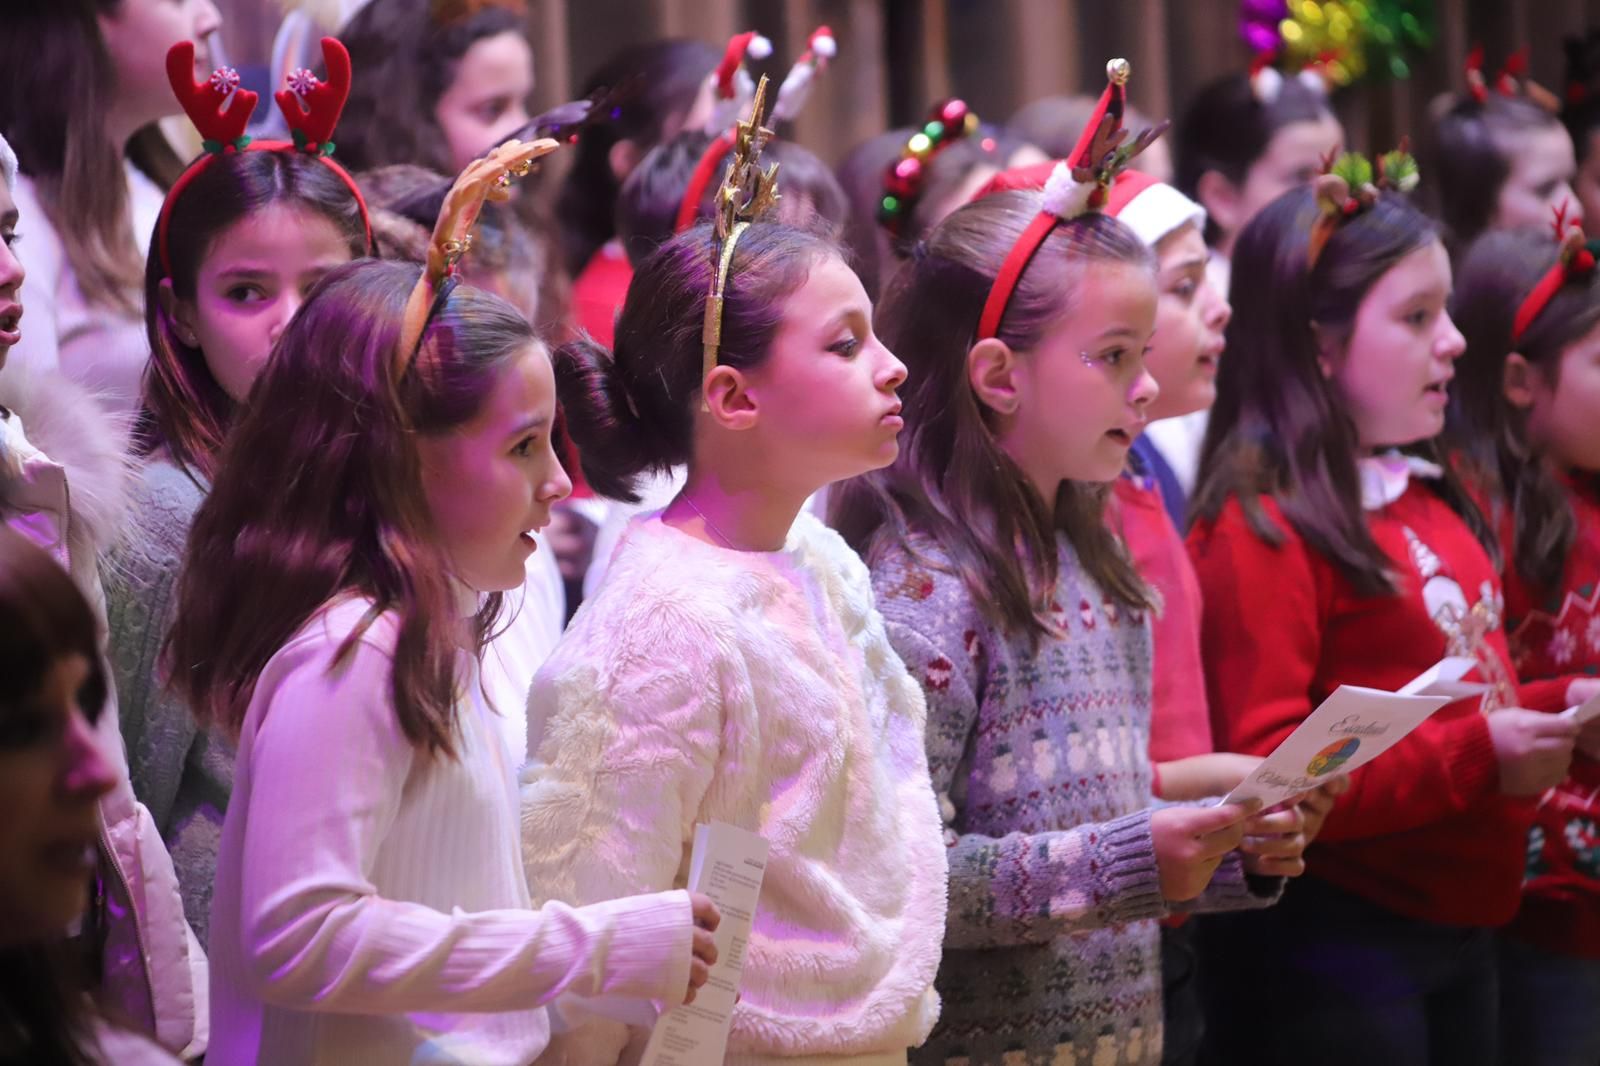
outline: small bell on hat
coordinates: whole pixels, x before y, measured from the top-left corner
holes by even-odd
[[[752,30],[732,36],[729,41],[722,60],[710,76],[713,99],[711,113],[704,128],[707,133],[715,136],[729,129],[749,108],[754,96],[755,85],[744,65],[746,59],[763,60],[771,56],[774,47],[769,39]]]

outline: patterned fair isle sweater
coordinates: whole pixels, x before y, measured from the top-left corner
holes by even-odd
[[[873,564],[874,589],[892,642],[928,696],[927,744],[932,778],[945,818],[950,870],[950,900],[943,959],[936,984],[945,1006],[930,1040],[912,1052],[912,1063],[1023,1066],[1155,1064],[1161,1062],[1162,1016],[1157,920],[1173,909],[1161,896],[1150,828],[1152,796],[1148,755],[1151,679],[1149,619],[1109,601],[1079,566],[1064,538],[1053,615],[1064,636],[1033,649],[1025,638],[1006,636],[984,620],[937,545],[922,541],[918,559],[892,548]],[[1222,864],[1205,894],[1184,909],[1223,910],[1265,906],[1281,889],[1281,879],[1248,879],[1236,852]]]

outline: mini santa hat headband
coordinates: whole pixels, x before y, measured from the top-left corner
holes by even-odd
[[[1469,95],[1480,105],[1488,102],[1491,90],[1503,97],[1523,97],[1552,114],[1559,112],[1561,103],[1554,93],[1528,78],[1529,50],[1525,46],[1511,54],[1491,84],[1484,73],[1484,48],[1481,43],[1474,46],[1467,57],[1464,73]]]
[[[1569,205],[1565,202],[1554,210],[1553,229],[1558,246],[1558,258],[1530,291],[1519,306],[1513,320],[1511,339],[1514,344],[1519,342],[1528,329],[1559,291],[1570,282],[1588,282],[1593,276],[1600,253],[1600,242],[1584,240],[1583,233],[1576,220],[1569,217]]]
[[[1145,130],[1130,141],[1122,124],[1125,102],[1125,88],[1131,68],[1125,59],[1114,59],[1107,64],[1107,86],[1070,157],[1054,166],[1044,188],[1044,206],[1019,237],[1004,260],[984,304],[975,339],[980,340],[995,337],[1012,293],[1035,254],[1057,226],[1085,213],[1104,211],[1110,191],[1127,165],[1168,127],[1167,121]]]
[[[837,41],[829,27],[823,24],[807,38],[807,48],[796,60],[779,88],[771,116],[774,123],[792,120],[798,116],[808,98],[816,76],[837,53]],[[699,159],[686,190],[675,219],[674,232],[680,233],[692,227],[699,213],[700,202],[713,181],[718,168],[735,145],[735,131],[731,120],[719,126],[709,123],[707,132],[714,134],[714,139]],[[719,100],[725,91],[729,98],[748,107],[749,97],[739,100],[736,80],[745,56],[754,54],[749,44],[739,44],[747,37],[753,42],[767,39],[753,34],[740,34],[731,40],[722,64],[714,75]],[[770,54],[771,47],[768,41],[765,54]]]
[[[1319,213],[1311,228],[1307,252],[1307,272],[1315,267],[1328,241],[1340,227],[1376,204],[1382,191],[1409,193],[1417,187],[1421,176],[1415,159],[1409,152],[1409,138],[1403,138],[1397,149],[1377,157],[1375,163],[1359,153],[1345,153],[1336,159],[1331,152],[1324,158],[1323,172],[1314,179],[1312,185]]]
[[[1270,49],[1258,53],[1249,68],[1248,80],[1252,93],[1260,104],[1269,106],[1275,103],[1281,94],[1286,79],[1285,72],[1279,68],[1280,50]],[[1322,62],[1313,62],[1307,64],[1291,75],[1299,84],[1321,97],[1327,97],[1329,89],[1329,78]]]
[[[170,276],[169,230],[173,207],[185,190],[218,156],[240,151],[298,151],[317,157],[347,186],[358,205],[369,252],[373,242],[371,223],[363,194],[349,173],[330,157],[334,151],[333,132],[351,88],[351,64],[348,52],[338,40],[327,36],[320,41],[329,78],[324,82],[302,67],[286,77],[286,87],[273,96],[292,132],[293,141],[255,140],[244,133],[258,100],[258,93],[240,88],[240,75],[231,67],[218,68],[204,82],[194,82],[195,45],[187,40],[174,44],[167,54],[166,67],[169,81],[180,104],[203,138],[203,154],[194,160],[167,192],[157,225],[157,242],[162,270]]]

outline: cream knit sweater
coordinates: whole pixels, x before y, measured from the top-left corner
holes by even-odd
[[[684,883],[695,823],[720,820],[760,833],[771,845],[726,1061],[741,1065],[784,1059],[898,1061],[927,1035],[939,1011],[933,986],[945,925],[946,857],[923,741],[925,705],[919,688],[894,654],[873,604],[868,571],[836,534],[802,512],[779,553],[742,553],[707,545],[649,515],[635,520],[615,552],[606,584],[579,612],[562,643],[536,677],[529,701],[530,762],[523,772],[523,842],[530,883],[553,898],[580,904]],[[611,1023],[595,1023],[551,1045],[565,1063],[616,1062],[627,1035]]]
[[[257,683],[241,734],[233,792],[223,828],[211,922],[213,1036],[207,1064],[456,1064],[521,1066],[543,1051],[549,1027],[541,1004],[561,993],[681,998],[687,983],[692,925],[686,893],[664,893],[580,910],[553,903],[532,911],[518,853],[515,774],[497,725],[473,682],[459,710],[460,736],[456,758],[430,758],[413,747],[401,731],[389,694],[394,618],[380,617],[341,667],[331,668],[337,650],[369,605],[349,597],[315,616],[269,660]]]

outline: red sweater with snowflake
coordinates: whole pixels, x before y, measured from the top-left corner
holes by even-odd
[[[1502,627],[1503,599],[1498,572],[1467,526],[1423,481],[1414,479],[1397,500],[1367,515],[1374,539],[1392,561],[1401,589],[1394,595],[1360,596],[1332,564],[1303,541],[1269,497],[1260,501],[1267,515],[1283,530],[1284,544],[1270,545],[1249,528],[1238,500],[1231,500],[1214,522],[1197,523],[1188,541],[1203,595],[1202,645],[1214,734],[1221,749],[1266,755],[1341,683],[1395,690],[1447,655],[1470,655],[1480,664],[1472,677],[1492,686],[1483,697],[1455,702],[1440,710],[1382,757],[1355,772],[1307,857],[1308,873],[1405,916],[1448,925],[1491,926],[1509,922],[1519,903],[1526,833],[1534,815],[1532,802],[1506,797],[1498,791],[1498,768],[1484,714],[1529,700],[1518,692]]]
[[[1567,780],[1541,798],[1528,843],[1525,894],[1511,932],[1551,951],[1600,959],[1600,764],[1581,753],[1576,754]],[[1600,488],[1593,477],[1568,482],[1578,530],[1559,588],[1543,593],[1530,587],[1514,572],[1511,536],[1502,535],[1507,549],[1506,604],[1512,658],[1524,681],[1552,679],[1565,684],[1575,675],[1600,675]]]

